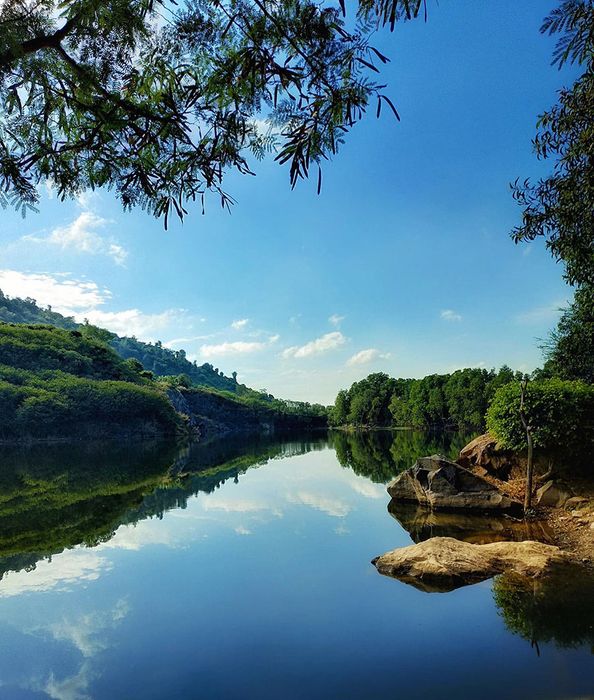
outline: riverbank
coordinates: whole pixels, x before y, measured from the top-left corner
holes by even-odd
[[[531,513],[526,517],[529,522],[540,523],[551,533],[554,544],[580,562],[594,569],[594,479],[583,470],[569,468],[560,464],[559,458],[544,455],[536,462],[533,484]],[[506,496],[515,501],[523,502],[526,482],[525,475],[525,460],[522,456],[498,448],[493,438],[486,434],[477,438],[462,450],[457,461],[463,466],[488,481]]]

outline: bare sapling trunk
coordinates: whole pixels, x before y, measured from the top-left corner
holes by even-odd
[[[526,479],[524,503],[524,515],[530,509],[531,505],[533,470],[533,449],[532,430],[525,409],[525,401],[528,382],[528,378],[526,376],[521,383],[520,418],[526,434],[527,444],[527,456]]]

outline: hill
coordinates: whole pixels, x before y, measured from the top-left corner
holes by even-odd
[[[81,438],[151,436],[175,435],[182,427],[182,421],[168,400],[165,387],[154,380],[134,360],[123,360],[89,330],[67,330],[48,325],[23,325],[0,323],[0,440],[18,440],[74,437]]]
[[[249,394],[254,391],[237,382],[235,372],[232,377],[228,377],[208,363],[201,365],[188,360],[183,350],[175,351],[162,346],[162,342],[150,343],[140,341],[133,337],[120,336],[109,331],[103,331],[106,342],[124,359],[134,359],[141,363],[143,367],[158,376],[186,375],[192,384],[227,391],[238,394]],[[0,321],[18,324],[50,324],[59,328],[70,330],[79,329],[85,325],[78,323],[71,317],[67,317],[54,311],[49,307],[45,309],[41,308],[34,299],[9,298],[0,289]]]

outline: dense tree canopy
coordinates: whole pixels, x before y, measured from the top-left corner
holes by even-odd
[[[371,34],[379,25],[393,29],[396,22],[413,18],[425,10],[425,0],[360,0],[348,3],[305,0],[15,0],[0,3],[0,203],[25,208],[37,202],[37,185],[46,178],[54,182],[61,198],[72,195],[84,188],[113,187],[126,209],[139,204],[166,221],[172,211],[183,217],[186,200],[203,199],[208,190],[218,194],[226,207],[232,200],[222,187],[226,170],[251,173],[247,152],[260,156],[273,146],[273,137],[255,121],[267,117],[280,133],[276,159],[289,164],[291,185],[308,175],[310,168],[335,152],[343,137],[371,104],[378,114],[384,104],[398,116],[382,85],[371,78],[388,59],[370,45]]]
[[[577,63],[585,69],[572,88],[561,90],[557,104],[539,117],[538,131],[533,143],[537,158],[554,160],[551,174],[535,183],[515,183],[513,194],[523,210],[523,222],[511,233],[516,242],[530,240],[543,236],[553,256],[564,263],[566,279],[572,284],[594,284],[594,15],[594,0],[564,0],[544,21],[541,32],[561,35],[554,56],[554,63],[560,66],[567,62]]]
[[[407,426],[421,427],[484,428],[484,416],[491,400],[498,388],[505,385],[519,376],[508,367],[504,366],[499,371],[473,368],[459,370],[451,374],[430,375],[421,379],[394,379],[383,373],[375,373],[352,385],[349,390],[343,390],[338,393],[335,404],[330,413],[330,420],[335,425],[348,425],[374,427]]]

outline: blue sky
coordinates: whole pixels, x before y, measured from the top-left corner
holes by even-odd
[[[11,296],[31,296],[43,304],[128,335],[185,349],[192,360],[211,362],[227,373],[237,369],[240,382],[289,398],[332,403],[337,390],[377,370],[396,376],[418,376],[470,366],[510,366],[528,371],[542,362],[537,343],[555,325],[559,309],[572,295],[562,280],[562,269],[549,256],[542,241],[516,247],[507,234],[520,218],[509,191],[509,181],[546,172],[530,152],[537,115],[554,103],[558,88],[572,83],[573,73],[550,67],[552,41],[538,32],[543,17],[555,3],[542,0],[441,0],[439,5],[429,0],[429,22],[412,22],[377,36],[376,45],[393,59],[383,74],[403,120],[398,124],[385,109],[379,121],[371,114],[353,131],[336,159],[325,167],[322,196],[316,196],[314,180],[289,189],[287,171],[270,160],[254,164],[257,178],[229,175],[225,188],[238,200],[230,215],[211,199],[205,216],[194,206],[184,224],[173,223],[168,231],[141,210],[125,214],[110,192],[87,193],[76,201],[61,203],[44,189],[39,213],[22,218],[13,212],[3,211],[0,232],[0,287]]]

